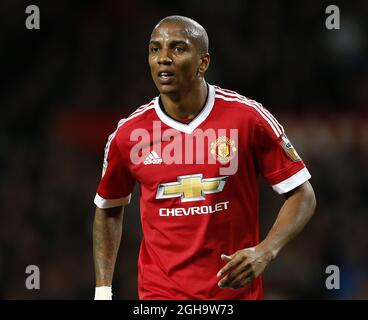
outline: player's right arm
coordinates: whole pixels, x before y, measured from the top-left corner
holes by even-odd
[[[111,299],[111,290],[113,274],[118,251],[122,234],[122,227],[124,211],[123,205],[118,207],[103,209],[96,207],[93,228],[93,249],[96,285],[96,290],[95,299]]]
[[[96,207],[93,228],[93,249],[96,281],[95,300],[112,300],[112,280],[118,251],[122,234],[122,226],[124,210],[124,206],[130,203],[130,196],[134,186],[135,180],[132,176],[128,168],[129,159],[123,158],[121,150],[125,150],[124,146],[118,147],[118,139],[122,142],[123,137],[119,136],[119,132],[117,131],[110,136],[106,145],[105,151],[103,171],[94,201]]]

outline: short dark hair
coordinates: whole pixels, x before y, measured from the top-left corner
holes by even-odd
[[[188,17],[177,15],[173,15],[164,18],[158,22],[155,28],[166,22],[171,22],[178,23],[182,24],[185,28],[188,34],[194,39],[197,44],[198,53],[203,54],[208,53],[209,46],[209,42],[208,35],[205,29],[199,23],[192,19]]]

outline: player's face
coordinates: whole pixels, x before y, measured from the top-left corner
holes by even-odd
[[[198,71],[201,64],[201,56],[198,52],[192,37],[189,36],[185,28],[179,24],[171,23],[164,23],[153,30],[149,44],[149,63],[153,80],[160,93],[165,94],[171,94],[180,95],[190,90],[195,84],[199,82]]]

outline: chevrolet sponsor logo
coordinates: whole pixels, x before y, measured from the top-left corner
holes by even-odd
[[[171,198],[180,197],[181,202],[195,201],[204,200],[206,194],[210,194],[220,192],[222,191],[224,187],[227,180],[228,176],[212,178],[203,179],[203,174],[195,174],[191,175],[180,176],[177,178],[177,182],[164,183],[159,185],[157,190],[156,199],[164,199]]]
[[[224,201],[226,202],[220,202],[213,205],[207,206],[198,206],[186,208],[182,207],[183,208],[160,208],[159,213],[160,216],[168,217],[173,216],[173,217],[184,216],[200,215],[211,214],[218,212],[220,212],[228,209],[229,205],[229,201]]]

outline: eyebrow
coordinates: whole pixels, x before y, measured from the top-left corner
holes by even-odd
[[[171,40],[169,44],[170,46],[174,46],[179,44],[183,44],[187,46],[188,46],[188,43],[183,40]],[[161,45],[161,43],[159,41],[155,40],[150,40],[148,44],[149,45]]]

